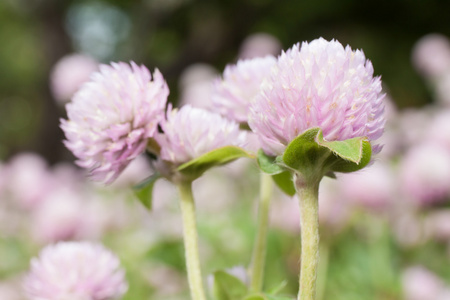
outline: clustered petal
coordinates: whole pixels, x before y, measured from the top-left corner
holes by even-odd
[[[162,130],[164,134],[157,135],[155,138],[161,147],[161,159],[176,164],[181,164],[189,161],[217,148],[233,145],[236,146],[244,146],[246,139],[246,134],[239,129],[239,124],[223,117],[218,114],[199,108],[194,108],[189,105],[186,105],[178,110],[169,108],[167,114],[167,119],[161,123]]]
[[[378,139],[383,133],[385,120],[383,115],[384,109],[381,81],[379,77],[373,77],[373,68],[371,63],[360,50],[353,51],[349,46],[344,48],[339,42],[334,40],[330,41],[321,38],[308,43],[296,44],[292,48],[281,54],[276,65],[272,70],[270,78],[263,82],[260,93],[251,104],[249,122],[251,129],[258,134],[263,150],[270,155],[279,155],[283,153],[286,145],[300,134],[313,127],[321,127],[326,140],[344,140],[355,137],[366,137],[371,141]],[[376,153],[381,150],[381,146],[375,144],[372,151]]]
[[[59,243],[45,247],[41,252],[38,258],[34,258],[31,262],[31,270],[24,282],[24,287],[25,293],[30,300],[105,300],[120,299],[129,288],[124,278],[124,272],[120,267],[120,263],[117,257],[110,251],[104,248],[102,245],[88,242],[61,242]]]
[[[77,164],[90,170],[93,180],[111,183],[129,163],[133,159],[145,150],[148,138],[152,137],[156,131],[158,123],[164,116],[164,111],[169,91],[168,87],[161,73],[156,68],[153,77],[145,66],[139,66],[132,61],[130,65],[121,62],[108,65],[100,65],[100,71],[91,75],[91,81],[83,85],[73,98],[71,103],[66,105],[68,120],[61,120],[61,128],[65,131],[66,139],[65,144],[78,159]]]
[[[249,107],[251,100],[259,93],[261,83],[270,73],[271,68],[276,64],[276,58],[272,56],[267,56],[263,58],[256,58],[245,60],[239,60],[236,65],[228,65],[225,69],[223,75],[223,79],[217,79],[214,83],[214,89],[212,99],[214,105],[217,111],[228,118],[240,123],[248,123],[248,117]]]

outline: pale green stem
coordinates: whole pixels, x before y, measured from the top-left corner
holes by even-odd
[[[262,288],[264,275],[267,245],[267,236],[269,221],[269,212],[270,204],[273,188],[273,184],[271,176],[265,173],[261,173],[260,178],[260,198],[258,210],[257,233],[252,255],[250,274],[251,281],[250,284],[250,290],[253,292],[260,292]]]
[[[319,180],[307,180],[296,174],[295,179],[296,188],[299,199],[300,206],[301,246],[301,266],[299,284],[299,289],[298,300],[315,300],[316,292],[316,285],[319,256],[319,229],[318,206],[318,194]]]
[[[328,273],[329,251],[329,247],[328,243],[326,243],[320,242],[319,250],[320,256],[320,260],[318,268],[317,291],[317,300],[321,300],[324,299],[325,290],[326,288],[326,284]]]
[[[201,273],[198,246],[198,240],[195,213],[195,206],[192,191],[192,182],[178,183],[178,187],[180,198],[180,205],[182,214],[185,252],[185,255],[188,279],[190,290],[192,300],[206,300]]]

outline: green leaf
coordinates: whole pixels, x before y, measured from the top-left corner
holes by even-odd
[[[181,165],[176,170],[180,172],[192,179],[198,178],[206,171],[211,168],[215,166],[219,166],[230,162],[238,158],[244,157],[253,158],[254,156],[243,149],[238,147],[232,146],[227,146],[220,148],[216,149],[204,154],[199,157]]]
[[[266,173],[271,175],[278,174],[284,172],[284,170],[281,166],[277,164],[276,157],[274,157],[266,155],[262,149],[260,149],[257,154],[257,161],[259,166],[262,171]]]
[[[144,181],[133,187],[133,192],[134,194],[138,199],[148,210],[152,210],[152,191],[155,183],[160,177],[161,179],[161,174],[160,174],[156,172],[151,176],[144,180]]]
[[[288,144],[285,151],[283,155],[283,160],[286,165],[295,170],[299,170],[303,173],[309,174],[312,172],[316,172],[317,168],[322,167],[317,165],[325,155],[326,156],[331,152],[327,148],[319,146],[316,141],[316,137],[321,129],[318,128],[311,128],[300,135]]]
[[[332,172],[341,172],[345,173],[354,172],[360,170],[365,167],[369,163],[371,159],[372,149],[370,142],[366,140],[362,141],[362,154],[359,163],[357,163],[337,157],[338,156],[333,156],[328,159],[326,163],[328,165]]]
[[[284,279],[281,283],[272,288],[268,291],[268,294],[273,295],[274,295],[278,294],[281,290],[287,286],[287,281],[285,280]]]
[[[216,300],[240,300],[246,295],[247,291],[247,287],[241,280],[230,274],[224,271],[214,271],[214,276],[213,293]]]
[[[273,175],[272,176],[272,177],[274,181],[281,190],[285,193],[290,196],[295,196],[296,192],[293,180],[292,179],[292,175],[290,171],[284,171],[284,172]]]
[[[368,140],[366,137],[358,137],[349,139],[342,141],[326,141],[323,136],[322,130],[319,130],[315,139],[318,145],[328,148],[330,150],[336,155],[346,160],[359,164],[362,158],[363,152],[363,142]]]

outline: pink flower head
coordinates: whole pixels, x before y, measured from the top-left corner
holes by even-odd
[[[50,78],[50,85],[53,96],[59,102],[64,103],[70,100],[70,99],[81,86],[84,82],[88,81],[91,74],[98,69],[98,63],[93,59],[91,57],[80,54],[72,54],[63,57],[56,63],[52,70]]]
[[[240,59],[250,59],[258,57],[263,57],[267,55],[278,55],[281,51],[282,47],[280,42],[277,38],[272,35],[265,33],[257,33],[249,36],[243,41],[239,51],[239,55]]]
[[[434,33],[432,34],[428,34],[417,41],[413,48],[412,55],[412,62],[416,69],[425,77],[436,78],[442,75],[450,70],[450,40],[445,35]]]
[[[194,108],[189,105],[185,105],[180,109],[169,109],[167,113],[167,120],[162,122],[161,125],[164,134],[158,135],[155,138],[161,147],[161,159],[176,164],[181,164],[189,161],[215,149],[227,146],[242,146],[245,144],[246,136],[245,132],[241,131],[238,124],[219,115],[199,108]]]
[[[433,143],[424,143],[410,149],[402,159],[400,166],[399,175],[402,191],[413,200],[420,204],[431,204],[445,199],[450,193],[450,154],[448,150],[439,144]]]
[[[383,133],[385,121],[383,115],[384,109],[381,82],[380,77],[373,77],[373,68],[371,62],[365,58],[364,53],[359,50],[354,51],[348,46],[344,48],[339,42],[334,40],[330,41],[320,38],[309,43],[303,42],[301,46],[297,44],[279,56],[277,66],[272,69],[270,79],[263,82],[261,92],[251,105],[249,124],[253,131],[258,134],[264,151],[269,155],[279,155],[283,153],[286,145],[303,132],[314,127],[320,127],[326,140],[344,140],[356,137],[366,137],[371,141],[378,139]],[[373,153],[381,151],[381,145],[373,145]]]
[[[145,150],[148,139],[155,134],[158,122],[162,120],[169,90],[167,85],[161,73],[156,69],[153,75],[153,81],[151,74],[145,66],[139,66],[131,61],[131,65],[122,62],[100,66],[100,71],[93,74],[90,82],[86,83],[74,96],[71,103],[66,105],[68,120],[61,120],[61,127],[64,131],[67,139],[64,143],[78,159],[77,164],[90,170],[93,180],[111,183],[132,160]]]
[[[57,244],[45,247],[41,252],[38,258],[32,259],[30,272],[24,282],[24,289],[27,296],[30,300],[64,300],[68,299],[73,300],[106,300],[119,299],[124,295],[128,288],[127,284],[124,277],[124,272],[120,267],[119,259],[110,251],[99,244],[84,242],[62,242]]]
[[[228,118],[236,121],[240,123],[247,123],[250,103],[253,99],[260,91],[261,84],[266,77],[270,75],[270,70],[276,63],[276,59],[272,56],[238,61],[236,65],[229,65],[224,69],[223,79],[217,79],[214,84],[214,91],[212,99],[217,111]]]

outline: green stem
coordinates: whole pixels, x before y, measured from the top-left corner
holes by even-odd
[[[273,188],[273,184],[271,176],[265,173],[261,173],[260,178],[260,199],[258,213],[257,234],[253,250],[250,268],[250,276],[251,280],[250,285],[250,290],[253,292],[260,292],[263,284],[265,261],[266,257],[267,243],[267,236],[269,221],[269,212],[270,204]]]
[[[327,277],[328,273],[329,251],[329,246],[327,242],[320,242],[319,250],[320,256],[317,284],[317,300],[321,300],[324,299]]]
[[[319,256],[319,229],[318,206],[318,189],[320,180],[306,180],[299,174],[295,174],[295,183],[300,205],[301,245],[301,266],[299,284],[299,289],[298,300],[316,300],[316,285]]]
[[[198,240],[195,215],[195,206],[192,191],[192,183],[190,182],[179,183],[178,186],[183,223],[184,242],[186,263],[189,286],[192,300],[206,300],[202,279],[198,247]]]

